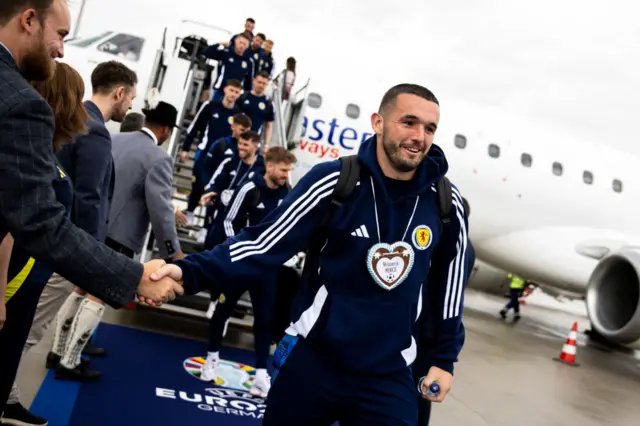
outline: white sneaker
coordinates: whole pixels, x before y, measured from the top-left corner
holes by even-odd
[[[217,377],[215,372],[216,364],[217,366],[218,357],[208,356],[202,369],[200,379],[203,381],[211,382]]]
[[[196,237],[197,243],[202,244],[204,244],[207,236],[208,231],[204,228],[202,228],[197,232]]]
[[[206,313],[206,317],[209,319],[211,319],[215,311],[217,304],[217,302],[210,302],[208,309]]]
[[[270,389],[270,378],[264,369],[263,371],[258,370],[254,379],[252,386],[249,391],[250,394],[257,397],[266,398],[268,393]]]

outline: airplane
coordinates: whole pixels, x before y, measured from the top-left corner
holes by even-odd
[[[527,124],[512,124],[507,112],[486,111],[443,99],[441,122],[434,141],[444,150],[449,164],[448,176],[470,204],[469,233],[478,260],[500,270],[513,272],[541,285],[584,296],[592,332],[610,342],[627,345],[640,340],[640,237],[635,220],[640,212],[637,158],[605,146],[590,146]],[[357,152],[360,143],[373,134],[369,120],[384,92],[395,83],[393,74],[350,82],[349,91],[337,89],[346,82],[327,79],[319,73],[308,80],[299,78],[292,99],[277,120],[280,138],[290,143],[298,161],[290,179],[293,185],[313,165]],[[196,111],[192,87],[203,89],[198,76],[193,86],[186,80],[193,64],[178,55],[184,36],[197,34],[211,43],[229,40],[232,31],[200,22],[183,20],[175,27],[168,26],[165,31],[147,27],[137,27],[133,30],[113,30],[67,42],[64,60],[79,70],[88,84],[91,69],[98,63],[110,59],[120,60],[139,73],[139,94],[132,109],[138,111],[146,104],[149,89],[160,87],[161,98],[181,106],[181,111]],[[175,131],[168,151],[175,152]]]

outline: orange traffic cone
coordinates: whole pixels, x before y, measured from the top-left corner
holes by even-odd
[[[559,357],[554,357],[553,359],[560,362],[573,366],[579,366],[580,364],[575,362],[577,350],[577,344],[576,344],[578,324],[576,320],[573,325],[571,329],[568,337],[563,347]]]

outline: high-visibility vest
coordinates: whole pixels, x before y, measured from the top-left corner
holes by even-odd
[[[525,284],[525,280],[518,276],[519,275],[508,274],[508,278],[512,279],[511,280],[510,284],[510,288],[519,290],[524,288]]]

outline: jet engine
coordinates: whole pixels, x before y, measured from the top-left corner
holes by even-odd
[[[628,344],[640,339],[640,250],[634,249],[623,249],[612,253],[601,259],[588,280],[586,295],[586,304],[588,313],[592,326],[600,335],[613,342],[620,344]]]

